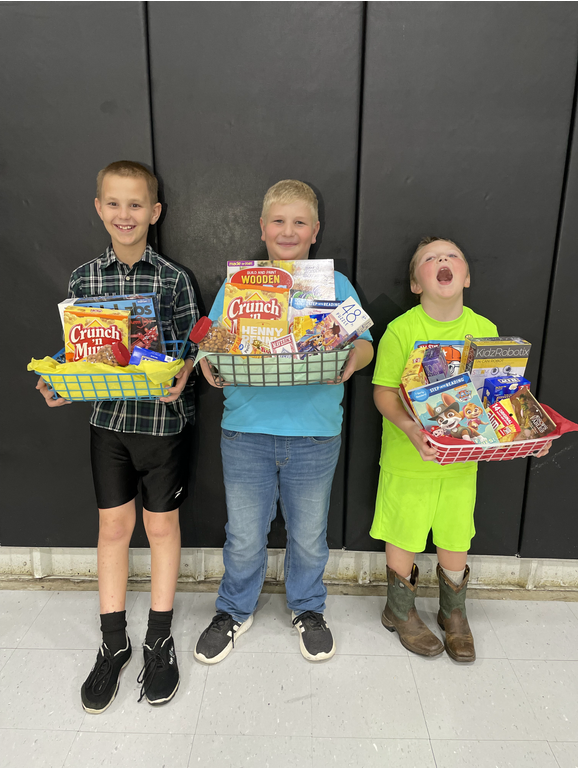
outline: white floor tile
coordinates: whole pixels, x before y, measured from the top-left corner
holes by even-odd
[[[578,706],[577,702],[578,680],[578,663],[573,661],[528,661],[516,660],[511,663],[537,719],[543,729],[543,736],[550,741],[576,741],[578,736]]]
[[[565,604],[568,606],[568,607],[572,612],[577,619],[578,617],[578,602],[569,602]]]
[[[4,649],[0,648],[0,672],[12,654],[15,649],[7,649],[9,648]]]
[[[578,743],[574,742],[550,742],[550,746],[555,757],[559,768],[578,768]]]
[[[172,634],[174,638],[175,646],[178,653],[192,653],[194,649],[200,634],[207,627],[215,613],[215,593],[187,593],[183,592],[175,595],[172,624]],[[133,608],[129,616],[129,620],[135,634],[135,640],[142,644],[145,637],[149,612],[151,605],[150,593],[139,593]]]
[[[506,658],[506,655],[491,624],[482,604],[483,600],[467,599],[466,604],[467,616],[474,639],[477,658]],[[421,617],[432,631],[443,641],[444,634],[437,625],[437,616],[439,604],[438,598],[418,598],[416,602],[417,609]]]
[[[76,735],[76,731],[32,731],[17,729],[0,729],[0,751],[2,768],[22,768],[22,766],[32,766],[36,768],[63,768],[64,762]]]
[[[114,766],[114,768],[159,768],[164,765],[173,768],[187,768],[193,740],[193,736],[180,734],[110,733],[104,737],[102,733],[78,733],[63,768],[95,768],[103,766]]]
[[[578,638],[577,623],[570,611],[567,603],[561,602],[527,601],[482,601],[485,611],[508,658],[513,659],[557,659],[562,660],[578,658]]]
[[[400,768],[436,768],[429,740],[425,739],[380,739],[338,738],[334,739],[314,738],[313,743],[313,764],[315,768],[327,766],[334,768]]]
[[[437,765],[443,768],[464,768],[468,766],[472,768],[559,768],[547,742],[543,741],[461,741],[457,740],[449,741],[432,740],[432,745]]]
[[[381,616],[386,600],[385,596],[340,596],[332,595],[327,597],[327,610],[325,616],[333,633],[337,647],[337,654],[370,656],[374,655],[395,656],[408,656],[407,651],[400,643],[397,635],[387,631],[381,623]]]
[[[454,662],[445,654],[435,659],[425,659],[414,655],[410,659],[431,739],[498,740],[535,740],[543,738],[529,704],[522,696],[521,688],[508,660],[496,659],[479,659],[472,664],[461,664]]]
[[[134,647],[131,662],[123,672],[119,691],[113,704],[104,712],[98,715],[86,714],[79,730],[85,732],[100,732],[166,734],[194,734],[205,684],[207,669],[196,663],[191,654],[177,654],[180,673],[180,687],[172,700],[163,706],[150,706],[145,699],[138,701],[141,687],[136,681],[143,664],[143,658],[139,648]]]
[[[53,592],[3,590],[1,594],[0,607],[0,648],[15,648],[25,635],[36,618],[54,594]]]
[[[254,736],[218,736],[198,735],[194,739],[189,768],[194,768],[210,766],[214,768],[260,768],[268,766],[279,768],[311,768],[312,764],[311,751],[312,753],[311,737],[262,736],[258,738]],[[317,765],[323,766],[324,762]]]
[[[313,737],[349,737],[419,739],[428,737],[416,687],[408,658],[380,656],[355,657],[351,656],[336,656],[330,661],[314,666],[312,670],[313,707],[312,712]]]
[[[19,648],[28,648],[93,650],[97,651],[102,639],[100,630],[99,599],[97,592],[63,592],[54,592],[50,602],[38,616],[20,642]],[[127,593],[127,614],[136,600],[136,593]],[[131,636],[131,623],[129,618],[128,631]]]
[[[303,736],[311,736],[311,703],[310,664],[299,655],[238,653],[234,650],[223,662],[209,667],[198,726],[196,734]]]
[[[252,627],[242,638],[239,648],[240,653],[278,653],[296,655],[301,658],[299,646],[299,636],[297,630],[292,624],[292,613],[287,607],[285,594],[262,594],[259,599]]]
[[[0,721],[3,727],[36,730],[78,730],[85,714],[80,701],[80,689],[94,662],[95,653],[87,651],[39,650],[26,650],[16,649],[0,673]]]

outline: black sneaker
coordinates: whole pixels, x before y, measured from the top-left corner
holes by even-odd
[[[143,644],[144,665],[138,677],[137,682],[142,684],[140,693],[139,702],[145,697],[151,705],[161,705],[171,700],[179,688],[179,673],[173,639],[170,634],[166,639],[159,638],[151,649],[147,644]]]
[[[220,612],[214,616],[210,624],[200,636],[193,655],[197,660],[207,664],[217,663],[224,659],[231,651],[237,638],[250,628],[253,622],[253,614],[243,623],[238,622],[228,613]]]
[[[113,655],[105,643],[101,644],[96,661],[88,677],[81,688],[81,695],[82,705],[85,711],[92,714],[97,714],[106,710],[113,701],[117,693],[119,685],[119,678],[121,670],[125,668],[131,659],[132,652],[130,640],[126,634],[126,647],[118,651]]]
[[[324,618],[323,614],[311,611],[307,611],[298,615],[292,612],[292,623],[296,628],[300,636],[300,649],[302,654],[307,660],[314,661],[322,661],[331,658],[335,652],[335,643],[331,632]]]

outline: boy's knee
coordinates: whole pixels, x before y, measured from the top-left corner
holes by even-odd
[[[144,525],[149,541],[154,540],[162,540],[172,536],[179,532],[179,519],[177,514],[167,513],[144,513]]]
[[[106,519],[101,519],[99,529],[99,542],[102,543],[103,541],[111,543],[124,541],[125,540],[130,540],[134,527],[134,521],[119,519],[110,520]]]

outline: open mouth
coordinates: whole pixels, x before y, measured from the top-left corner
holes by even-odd
[[[448,266],[444,266],[439,269],[437,276],[437,281],[442,284],[450,284],[453,278],[453,274]]]

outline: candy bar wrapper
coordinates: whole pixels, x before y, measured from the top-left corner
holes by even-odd
[[[306,334],[297,345],[301,359],[308,354],[316,354],[341,348],[353,341],[365,331],[373,325],[373,321],[351,297],[342,303],[313,329]]]
[[[521,432],[520,426],[517,422],[511,400],[507,399],[493,404],[486,408],[486,412],[500,442],[510,442],[514,440],[516,435]]]
[[[515,436],[514,440],[519,440],[541,438],[545,437],[556,429],[556,425],[544,410],[527,388],[523,388],[509,398],[513,406],[516,419],[520,427],[521,431]]]
[[[257,320],[278,321],[284,323],[284,334],[287,334],[287,319],[289,294],[287,288],[268,288],[270,289],[241,288],[231,283],[226,283],[224,295],[223,322],[226,329],[234,333],[238,333],[238,320],[243,318]]]
[[[118,341],[128,346],[130,311],[110,310],[92,307],[84,307],[73,305],[64,308],[64,326],[65,358],[67,362],[80,362],[97,354],[99,347]]]

